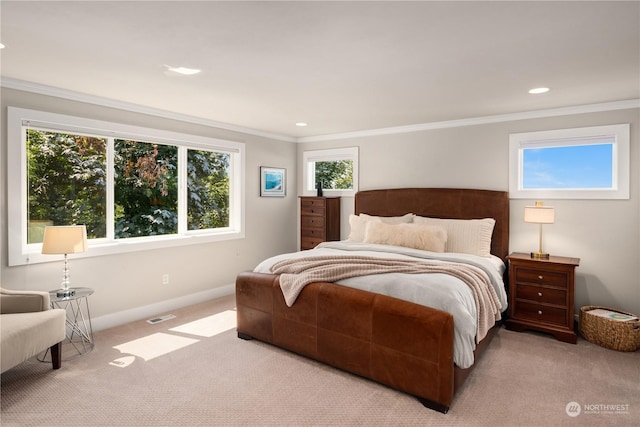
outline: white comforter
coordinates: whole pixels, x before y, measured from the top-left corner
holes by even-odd
[[[460,280],[450,275],[437,273],[422,274],[387,273],[350,278],[338,281],[341,285],[382,294],[434,308],[451,313],[454,319],[454,361],[460,368],[467,368],[474,364],[473,355],[477,325],[477,311],[471,289]],[[264,273],[271,273],[271,266],[280,260],[325,255],[338,255],[343,254],[398,259],[423,259],[469,263],[486,271],[498,296],[503,312],[507,307],[507,298],[502,278],[505,267],[503,262],[497,257],[488,258],[456,253],[436,253],[402,247],[341,241],[339,242],[326,242],[311,250],[279,255],[268,259],[259,264],[253,271]]]

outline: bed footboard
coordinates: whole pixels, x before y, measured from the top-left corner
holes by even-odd
[[[329,283],[313,283],[305,287],[292,307],[286,307],[277,276],[273,275],[248,272],[238,275],[236,282],[237,326],[238,337],[255,338],[381,383],[418,397],[425,406],[446,413],[453,399],[454,389],[453,337],[453,318],[449,313],[386,296]]]

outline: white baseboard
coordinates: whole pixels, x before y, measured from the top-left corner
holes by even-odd
[[[231,284],[209,290],[183,296],[169,300],[167,300],[156,303],[98,317],[91,320],[93,331],[97,331],[106,329],[121,325],[126,323],[143,319],[157,315],[161,313],[221,297],[230,295],[235,292],[235,284]]]

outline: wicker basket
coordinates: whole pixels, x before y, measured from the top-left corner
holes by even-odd
[[[603,309],[617,312],[633,316],[633,314],[618,310],[597,306],[584,306],[580,308],[579,323],[581,335],[590,342],[613,350],[630,352],[635,351],[640,348],[640,321],[618,321],[609,319],[588,313],[595,309]]]

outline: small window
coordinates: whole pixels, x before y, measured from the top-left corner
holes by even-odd
[[[582,199],[629,199],[629,124],[615,125],[514,134],[510,135],[510,198]]]
[[[330,196],[350,196],[354,195],[358,188],[358,147],[350,147],[350,148],[307,151],[303,153],[304,175],[304,195],[315,195],[318,184],[322,184],[323,194]]]

